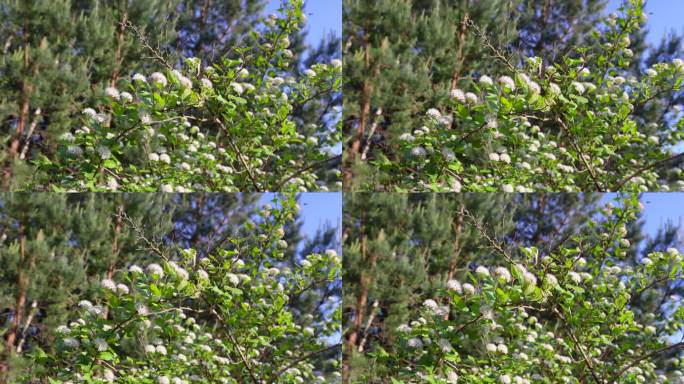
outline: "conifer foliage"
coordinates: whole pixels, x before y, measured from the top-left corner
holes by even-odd
[[[644,240],[639,219],[644,209],[636,195],[623,196],[614,203],[596,203],[597,196],[485,194],[445,195],[426,194],[412,195],[355,193],[346,197],[345,204],[356,209],[345,211],[344,277],[344,382],[397,383],[678,383],[683,378],[681,333],[684,310],[681,305],[683,261],[677,227],[663,227],[660,233]]]
[[[597,26],[587,24],[591,18],[569,21],[601,6],[599,2],[587,2],[582,11],[571,5],[581,2],[545,2],[543,9],[524,1],[512,8],[513,22],[518,35],[517,39],[502,39],[507,33],[489,25],[468,1],[449,5],[445,2],[432,3],[432,13],[421,13],[415,8],[422,2],[405,2],[404,17],[415,24],[427,17],[436,17],[446,8],[461,12],[464,38],[455,42],[454,31],[446,34],[456,48],[447,59],[456,75],[450,83],[443,81],[440,51],[419,39],[420,27],[409,29],[415,40],[384,30],[360,12],[351,16],[350,28],[359,34],[345,68],[349,81],[350,112],[345,129],[349,151],[345,164],[350,188],[407,191],[555,191],[680,190],[684,185],[680,166],[682,157],[676,147],[682,140],[681,92],[684,75],[684,56],[675,38],[666,50],[663,46],[648,57],[641,41],[646,20],[643,1],[627,1],[619,14],[610,14]],[[366,75],[369,67],[382,71],[402,64],[421,98],[412,100],[401,112],[383,107],[388,97],[384,82]],[[464,68],[461,60],[469,51],[473,40],[486,51]],[[502,2],[499,6],[499,21],[514,2]],[[573,25],[564,37],[558,29],[565,23]],[[480,63],[483,57],[489,57],[498,64]],[[539,15],[545,15],[541,22],[533,22]],[[398,87],[410,80],[403,80],[393,86]],[[393,95],[412,94],[399,91]]]
[[[9,383],[257,383],[335,382],[339,380],[340,266],[338,228],[321,229],[317,234],[303,234],[296,196],[277,196],[267,205],[262,195],[138,194],[90,195],[20,194],[1,196],[3,243],[0,255],[4,268],[0,276],[0,300],[3,310],[2,333],[6,341],[0,354],[0,383]]]
[[[2,64],[7,75],[0,96],[4,131],[8,136],[8,150],[4,158],[4,187],[50,191],[81,190],[110,191],[214,191],[321,190],[341,187],[336,148],[340,140],[338,124],[341,63],[336,57],[337,38],[313,50],[304,68],[302,37],[306,21],[303,0],[284,0],[279,15],[262,16],[263,1],[233,2],[161,0],[153,2],[62,2],[29,1],[22,5],[10,1],[1,8],[8,37],[6,48],[15,50]],[[41,25],[41,15],[54,7],[58,9],[49,25]],[[49,28],[57,28],[57,33],[48,33]]]

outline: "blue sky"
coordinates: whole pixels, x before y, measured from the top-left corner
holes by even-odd
[[[643,217],[644,215],[645,223],[643,230],[646,234],[654,235],[660,227],[670,221],[681,226],[684,215],[684,193],[676,193],[648,193],[642,194],[640,200],[644,206]],[[603,196],[602,203],[612,202],[617,194],[610,193]]]
[[[307,28],[309,32],[306,42],[310,45],[316,47],[323,37],[332,33],[341,38],[342,28],[342,0],[306,0],[305,7],[305,12],[308,17],[308,23]],[[283,0],[270,0],[266,8],[266,14],[276,13]]]
[[[301,214],[303,223],[302,227],[302,231],[305,236],[312,238],[319,229],[324,229],[328,226],[336,227],[341,231],[342,205],[342,193],[301,193],[299,202],[301,207]],[[261,199],[262,204],[271,203],[274,193],[264,193]]]
[[[649,18],[647,24],[649,30],[648,39],[649,43],[654,44],[658,44],[663,36],[667,33],[673,30],[681,33],[684,29],[684,0],[646,0],[646,8]],[[625,0],[610,0],[607,7],[608,12],[616,11]]]

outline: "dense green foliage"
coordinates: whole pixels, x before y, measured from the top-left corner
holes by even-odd
[[[58,4],[46,1],[8,2],[0,7],[4,30],[9,36],[5,49],[12,52],[0,65],[4,80],[0,85],[0,117],[8,148],[3,152],[5,189],[165,191],[315,190],[340,189],[339,158],[340,66],[337,37],[329,37],[308,51],[303,43],[306,21],[302,0],[283,0],[280,15],[262,16],[264,1],[198,1],[162,0],[154,2],[83,2],[63,1]],[[53,8],[59,10],[49,18],[41,17]]]
[[[345,56],[345,98],[349,100],[344,130],[349,149],[346,160],[347,190],[448,191],[555,191],[678,190],[682,188],[681,156],[674,147],[682,141],[681,99],[684,64],[679,37],[664,40],[662,46],[647,55],[643,42],[645,20],[644,1],[626,2],[621,15],[610,15],[599,23],[594,23],[603,8],[603,2],[549,2],[503,1],[484,4],[429,2],[432,12],[421,13],[420,1],[405,1],[397,12],[349,1],[347,28],[355,38]],[[370,16],[376,13],[389,13],[407,24],[408,32],[391,28],[397,23],[377,23]],[[431,37],[420,35],[428,28],[435,28]],[[404,77],[392,72],[393,67],[401,68]],[[492,26],[492,19],[508,22]],[[452,69],[451,79],[443,67]],[[460,16],[462,29],[455,29]],[[566,24],[573,27],[564,33]],[[442,15],[450,9],[452,16]]]
[[[524,195],[505,194],[407,195],[354,193],[345,198],[344,229],[344,278],[345,379],[349,382],[390,383],[392,378],[409,382],[443,382],[458,375],[461,382],[496,382],[505,373],[537,382],[556,382],[560,377],[594,382],[567,329],[580,339],[583,348],[599,349],[606,354],[591,365],[600,367],[600,383],[608,382],[615,366],[626,367],[629,358],[667,347],[681,327],[678,300],[682,293],[678,228],[670,224],[652,237],[643,237],[638,200],[629,197],[619,208],[597,205],[597,195],[552,194]],[[649,357],[639,366],[648,382],[663,374],[676,382],[681,346],[677,344]],[[518,264],[535,277],[534,285],[517,280],[497,283],[496,277],[480,277],[475,271],[484,265],[492,276],[497,267],[503,267],[515,278]],[[543,343],[553,344],[556,354],[573,360],[551,364]],[[505,344],[509,354],[487,355],[486,344]],[[533,323],[518,325],[522,316],[535,317],[544,328],[542,333]],[[547,288],[545,274],[554,274],[562,288]],[[629,302],[621,307],[613,295],[629,296]],[[480,308],[486,308],[494,323],[482,319]],[[441,352],[440,338],[449,341],[449,351]],[[437,302],[437,314],[422,304]],[[550,330],[559,340],[543,339]],[[525,343],[532,333],[541,339]],[[646,268],[644,262],[648,257],[655,264]],[[508,310],[519,305],[528,312]],[[640,375],[632,368],[631,380]],[[541,375],[541,379],[531,380],[534,374]],[[572,263],[582,257],[581,266]],[[571,283],[580,274],[583,280]],[[637,382],[620,377],[621,382]],[[559,310],[566,322],[554,312]],[[652,325],[657,337],[650,335]]]
[[[302,232],[299,208],[294,197],[283,196],[264,206],[262,195],[154,195],[140,194],[94,195],[17,194],[1,196],[2,229],[5,236],[0,258],[4,266],[0,281],[4,343],[0,357],[1,383],[78,382],[80,377],[93,383],[109,382],[110,373],[115,373],[118,382],[157,383],[159,378],[197,382],[264,382],[335,381],[339,371],[339,304],[341,299],[337,227],[321,228],[315,237]]]

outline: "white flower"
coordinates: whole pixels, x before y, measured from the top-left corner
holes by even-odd
[[[499,155],[499,160],[504,163],[509,164],[510,164],[511,160],[510,156],[507,154],[505,153],[501,153],[503,154]]]
[[[131,265],[128,270],[129,270],[130,273],[141,273],[144,271],[140,267],[134,264],[135,265]]]
[[[164,276],[164,272],[162,267],[158,264],[154,263],[148,265],[146,269],[148,274],[150,274],[154,276],[156,275],[160,278]]]
[[[589,69],[585,67],[586,68],[582,68],[578,73],[579,76],[583,78],[589,77],[590,75],[590,71]]]
[[[496,267],[494,271],[494,275],[496,276],[499,281],[507,283],[511,281],[511,275],[509,271],[504,267]]]
[[[227,274],[227,275],[229,282],[233,285],[238,285],[240,282],[240,280],[238,276],[234,274],[231,273]]]
[[[170,164],[171,160],[168,154],[164,153],[160,155],[159,158],[160,161],[166,163],[166,164]]]
[[[507,89],[511,91],[515,90],[515,84],[514,80],[510,77],[506,76],[501,76],[498,80],[504,89]]]
[[[113,280],[109,279],[103,279],[101,282],[101,286],[104,288],[114,292],[116,292],[117,288],[116,284]]]
[[[469,295],[474,295],[476,291],[475,287],[472,284],[468,283],[464,283],[462,286],[462,287],[464,294]]]
[[[460,181],[454,178],[450,185],[452,193],[453,192],[460,193],[462,189],[462,185]]]
[[[452,349],[452,347],[449,341],[443,338],[438,341],[438,345],[441,350],[445,353],[447,353],[451,351]]]
[[[116,377],[114,373],[114,372],[109,369],[105,369],[103,372],[103,376],[106,381],[110,382],[114,382],[114,381]]]
[[[166,355],[167,354],[167,350],[166,349],[163,345],[159,345],[157,346],[156,347],[156,352],[162,355]]]
[[[154,84],[161,85],[162,87],[166,87],[168,83],[168,81],[165,75],[159,72],[154,72],[149,76],[149,80]]]
[[[493,152],[488,155],[490,161],[496,162],[500,161],[500,157],[498,153],[494,152]]]
[[[464,103],[465,101],[465,95],[463,91],[459,89],[453,89],[451,92],[451,98],[456,100],[460,102],[460,103]]]
[[[86,108],[82,111],[82,115],[83,114],[89,117],[94,118],[97,114],[97,113],[94,109],[90,108]]]
[[[304,72],[304,75],[308,77],[314,77],[316,76],[316,72],[314,70],[310,69],[306,69]]]
[[[120,96],[121,100],[127,103],[129,103],[133,101],[133,96],[128,92],[121,92]]]
[[[502,384],[511,384],[512,382],[511,378],[509,375],[505,374],[500,376],[499,377],[499,382]]]
[[[434,108],[431,108],[427,110],[426,115],[429,117],[434,118],[436,119],[441,117],[442,115],[440,111]]]
[[[657,76],[658,74],[658,73],[655,69],[651,68],[648,68],[646,71],[647,76],[652,78]]]
[[[145,345],[144,350],[147,353],[155,353],[156,351],[156,349],[154,345],[148,344],[149,345]]]
[[[407,341],[408,346],[412,348],[421,349],[423,346],[423,342],[418,338],[412,338]]]
[[[78,303],[78,307],[87,309],[92,307],[93,305],[90,301],[86,300],[82,300]]]
[[[423,302],[423,306],[430,310],[434,312],[436,312],[439,310],[439,306],[436,301],[431,299],[428,299]]]
[[[148,159],[153,162],[159,161],[159,156],[158,154],[153,152],[148,155]]]
[[[489,270],[486,267],[482,266],[478,266],[475,271],[476,274],[481,278],[483,278],[489,276],[490,274]]]
[[[504,192],[509,193],[513,193],[515,191],[514,187],[510,184],[506,184],[502,186],[503,193]]]
[[[244,92],[244,88],[242,85],[242,84],[236,82],[232,82],[228,85],[239,95],[240,95]]]
[[[456,372],[449,370],[451,371],[448,371],[446,376],[447,383],[452,384],[457,384],[459,376],[458,375]]]
[[[399,138],[401,141],[412,142],[415,140],[415,137],[409,133],[404,133],[400,135]]]
[[[333,59],[332,61],[331,59],[331,64],[333,67],[334,68],[341,68],[342,66],[342,61],[338,59]]]
[[[467,92],[465,95],[465,98],[467,102],[471,104],[475,104],[479,102],[479,98],[475,94],[471,92]]]
[[[149,314],[149,311],[146,305],[142,304],[144,303],[137,302],[136,304],[135,302],[135,308],[138,315],[145,316]]]
[[[568,273],[568,278],[569,276],[570,280],[577,284],[579,284],[581,281],[581,276],[576,272],[572,271]]]
[[[490,86],[493,84],[493,79],[488,76],[484,75],[479,78],[479,82],[481,85]]]
[[[573,82],[572,85],[576,92],[581,95],[582,94],[585,92],[585,88],[583,84],[578,82]]]
[[[550,83],[549,86],[549,92],[553,95],[559,95],[561,94],[561,90],[559,86],[558,85],[554,83]]]
[[[192,80],[184,76],[179,76],[178,78],[181,88],[184,88],[191,89],[193,85]]]
[[[488,353],[493,353],[497,352],[497,347],[496,345],[492,343],[487,343],[485,347]]]
[[[104,340],[101,338],[96,338],[94,341],[94,345],[95,345],[97,350],[101,352],[106,351],[108,348],[108,343]]]
[[[200,81],[202,87],[207,88],[213,88],[213,84],[212,83],[209,79],[205,78],[202,78]]]
[[[533,81],[529,81],[527,84],[529,93],[533,94],[533,95],[541,93],[541,88],[539,84]]]
[[[79,346],[80,344],[78,340],[74,338],[64,338],[63,341],[64,345],[69,348],[75,348]]]
[[[426,155],[427,153],[425,149],[421,146],[418,146],[411,149],[411,154],[416,157],[422,157]]]
[[[651,335],[655,334],[656,332],[656,328],[653,326],[646,326],[644,329],[645,333]]]
[[[536,285],[537,281],[537,280],[536,276],[532,273],[528,271],[525,271],[523,275],[523,278],[526,284],[529,285]]]
[[[118,100],[120,99],[120,95],[119,91],[115,88],[113,87],[107,87],[105,90],[105,95],[113,99]]]
[[[249,76],[249,71],[245,68],[241,68],[237,73],[237,77],[240,78],[245,78]]]
[[[447,282],[446,286],[448,290],[456,292],[460,294],[461,292],[462,294],[462,287],[459,281],[454,279],[452,279]]]
[[[674,66],[678,69],[680,69],[684,68],[684,60],[683,60],[679,58],[674,58],[672,62]]]
[[[558,285],[558,281],[556,277],[552,274],[549,274],[545,275],[545,280],[548,284],[550,287],[554,287]]]
[[[157,378],[157,380],[158,384],[170,384],[170,379],[166,376],[161,376]]]
[[[132,79],[135,81],[146,83],[147,81],[146,77],[143,75],[139,73],[135,73]]]
[[[653,261],[649,258],[647,257],[643,257],[642,260],[642,264],[646,265],[644,266],[649,266],[653,265]]]
[[[502,344],[498,344],[497,349],[497,351],[503,354],[508,354],[508,349],[506,345]]]
[[[207,280],[209,279],[209,275],[208,274],[205,270],[201,269],[197,270],[198,279],[203,280]]]

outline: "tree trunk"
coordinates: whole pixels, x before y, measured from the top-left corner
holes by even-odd
[[[19,268],[17,284],[17,294],[15,302],[14,315],[11,328],[7,336],[6,349],[11,355],[16,349],[16,343],[22,321],[25,308],[27,291],[29,280],[29,271],[26,271],[26,267],[25,263],[26,259],[24,226],[22,222],[19,228],[20,245],[19,252]]]
[[[110,263],[108,267],[107,274],[107,279],[112,279],[115,271],[118,260],[119,251],[119,244],[118,244],[123,218],[123,205],[119,205],[117,211],[117,215],[115,219],[113,230],[113,237]],[[107,319],[108,315],[109,307],[105,307],[104,312],[104,318]]]
[[[24,72],[21,84],[20,103],[20,108],[14,136],[9,147],[9,157],[5,166],[3,178],[3,184],[5,188],[9,188],[11,177],[11,162],[18,156],[19,152],[21,138],[28,121],[30,106],[30,96],[32,92],[32,87],[29,81],[30,50],[28,17],[24,17],[22,30],[23,64],[23,68]]]
[[[368,255],[367,248],[367,241],[363,233],[364,229],[363,223],[360,228],[361,237],[361,254],[364,261],[368,260],[368,266],[367,270],[361,273],[359,286],[359,290],[356,302],[353,325],[351,330],[346,340],[346,348],[347,360],[343,365],[343,383],[350,383],[350,378],[349,355],[355,351],[357,347],[357,342],[361,329],[368,300],[368,292],[373,280],[378,256],[374,253]]]
[[[465,208],[462,202],[459,205],[459,209],[456,217],[454,223],[454,252],[450,260],[448,272],[447,277],[447,281],[452,280],[454,276],[457,269],[457,265],[460,254],[460,241],[462,233],[463,225],[464,210]],[[444,319],[447,320],[449,319],[449,315],[448,311],[445,315]]]
[[[466,1],[462,3],[463,17],[460,26],[458,41],[459,41],[454,64],[454,69],[452,73],[450,92],[457,88],[458,81],[460,78],[460,73],[462,66],[464,58],[463,50],[465,43],[465,38],[467,30],[467,26],[469,18],[468,9],[468,2]]]
[[[348,164],[352,164],[360,150],[361,142],[364,136],[370,115],[371,104],[372,98],[372,94],[374,87],[371,80],[379,75],[379,68],[376,64],[374,69],[370,71],[371,66],[370,53],[371,48],[369,36],[367,32],[364,36],[364,66],[367,74],[368,71],[372,72],[371,76],[365,78],[362,89],[361,102],[361,108],[357,132],[352,143],[349,153]],[[352,176],[351,170],[348,169],[345,173],[345,186],[350,184]]]
[[[124,39],[126,31],[126,26],[128,22],[128,17],[127,10],[128,2],[125,2],[122,12],[123,12],[121,20],[116,34],[116,39],[115,64],[111,79],[110,80],[110,86],[115,88],[120,75],[122,65],[123,55],[123,49]]]

